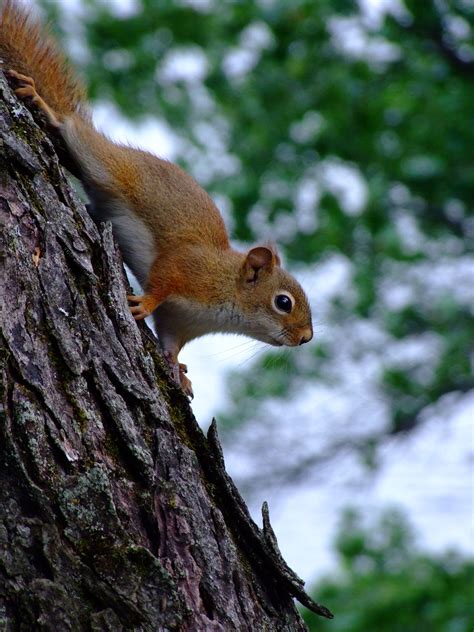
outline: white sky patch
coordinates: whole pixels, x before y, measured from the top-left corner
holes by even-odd
[[[393,221],[397,232],[405,253],[410,255],[422,251],[423,247],[426,242],[426,237],[420,229],[416,218],[415,218],[411,212],[399,210],[394,215]]]
[[[178,81],[182,81],[191,84],[200,84],[205,78],[209,68],[207,57],[201,48],[197,46],[189,46],[191,47],[175,48],[165,55],[164,59],[161,60],[156,72],[159,77],[160,81],[171,83]]]
[[[460,257],[442,257],[432,260],[416,262],[392,262],[378,288],[378,292],[381,302],[388,310],[399,311],[411,305],[416,305],[422,309],[431,309],[447,300],[454,301],[461,307],[469,309],[474,314],[474,258],[468,255],[464,255]]]
[[[318,226],[318,207],[321,196],[321,188],[318,182],[313,178],[303,178],[296,190],[294,197],[294,212],[297,226],[299,231],[304,234],[310,234],[316,230]]]
[[[317,172],[323,186],[336,197],[342,209],[347,215],[356,216],[361,214],[367,202],[368,196],[368,188],[366,182],[358,168],[354,165],[345,163],[338,159],[332,157],[320,162],[317,168]]]
[[[292,239],[298,231],[307,234],[314,232],[318,227],[319,203],[324,192],[328,191],[337,199],[343,211],[349,216],[359,216],[363,211],[368,201],[368,185],[357,167],[334,158],[329,158],[310,168],[295,187],[292,195],[294,207],[291,213],[283,212],[277,215],[273,224],[274,238],[280,240],[284,243]],[[287,184],[279,181],[270,181],[262,184],[262,195],[267,199],[276,198],[291,194]],[[268,227],[268,212],[262,205],[256,205],[250,216],[251,221]]]
[[[380,296],[384,304],[389,310],[396,311],[400,311],[412,304],[416,299],[416,288],[411,285],[392,280],[392,283],[384,283],[380,289]]]
[[[428,305],[438,302],[444,297],[451,297],[462,306],[470,307],[471,312],[474,312],[474,257],[467,255],[460,257],[450,258],[446,257],[435,261],[425,261],[411,267],[407,266],[406,277],[408,282],[413,282],[418,289],[418,299]]]
[[[267,350],[263,343],[233,334],[218,334],[195,340],[185,346],[180,355],[180,361],[188,364],[190,378],[193,384],[194,398],[192,404],[193,411],[198,421],[202,426],[207,427],[216,412],[223,410],[228,402],[228,394],[225,387],[227,372],[233,369],[251,369],[251,358]]]
[[[227,149],[224,136],[221,129],[220,131],[217,125],[212,122],[206,121],[198,121],[193,127],[193,132],[198,142],[205,146],[210,152],[219,154],[219,158],[223,154],[225,154]]]
[[[153,117],[146,117],[136,124],[132,123],[119,112],[116,106],[110,103],[103,102],[95,104],[93,112],[94,122],[100,130],[107,134],[114,141],[135,146],[149,151],[160,157],[173,160],[177,154],[178,139],[166,123]]]
[[[229,78],[238,79],[243,77],[249,73],[258,63],[260,56],[259,51],[237,48],[229,50],[222,63],[224,72]]]
[[[399,19],[406,19],[410,16],[402,0],[359,0],[359,5],[363,18],[364,23],[371,29],[375,29],[380,28],[386,15],[390,14]]]
[[[67,3],[61,3],[61,10],[59,14],[60,22],[61,27],[66,35],[65,42],[68,54],[74,62],[81,64],[85,64],[90,60],[91,54],[89,49],[86,44],[84,25],[84,20],[91,12],[91,8],[85,3],[80,0],[68,0]],[[37,4],[35,0],[34,4]]]
[[[379,67],[383,69],[386,65],[399,59],[401,55],[400,48],[396,45],[381,37],[370,35],[364,26],[362,20],[357,17],[333,17],[328,22],[328,30],[331,36],[331,42],[334,48],[348,58],[364,60],[376,68]]]
[[[460,40],[469,39],[467,38],[471,37],[472,29],[470,25],[467,20],[460,16],[454,15],[447,15],[444,19],[444,26],[455,39]]]
[[[271,48],[274,44],[275,40],[273,33],[267,24],[261,21],[257,21],[252,23],[243,30],[240,36],[240,44],[246,48],[260,51]]]
[[[463,394],[451,393],[425,413],[430,419],[406,440],[394,440],[387,442],[383,457],[384,465],[381,476],[377,478],[373,491],[372,502],[378,504],[386,503],[388,499],[394,502],[408,512],[420,534],[420,544],[425,548],[440,550],[449,547],[474,554],[474,499],[472,493],[474,453],[474,434],[472,428],[474,417],[474,393]]]
[[[474,414],[474,393],[463,395],[455,394],[446,397],[452,400],[429,411],[429,420],[423,425],[405,438],[388,439],[382,451],[381,470],[373,477],[360,476],[360,464],[350,455],[339,456],[330,477],[326,468],[300,485],[294,486],[290,494],[284,495],[273,488],[262,492],[262,498],[251,503],[250,507],[255,520],[260,523],[260,507],[263,497],[269,501],[272,523],[284,557],[291,567],[307,581],[336,569],[336,560],[331,547],[341,509],[349,505],[360,507],[365,515],[374,515],[380,510],[390,506],[402,509],[414,525],[421,548],[440,554],[449,548],[474,555],[474,524],[472,518],[474,507],[472,493],[474,447],[472,425]],[[245,466],[245,459],[234,459],[233,451],[226,462],[232,474],[235,465],[241,471]],[[308,417],[298,416],[298,432],[306,438]],[[317,428],[305,442],[319,445]],[[281,421],[286,416],[280,405],[277,418]],[[327,435],[327,426],[320,426],[319,436]],[[325,451],[322,443],[320,451]]]
[[[440,553],[450,548],[474,555],[474,534],[472,486],[473,474],[473,447],[472,422],[474,411],[474,398],[472,394],[460,399],[454,411],[450,411],[448,419],[433,418],[406,440],[395,439],[387,443],[384,450],[382,471],[375,479],[362,485],[359,478],[353,486],[344,477],[331,483],[325,482],[324,477],[307,485],[303,485],[286,498],[269,496],[272,523],[285,559],[294,570],[307,580],[336,569],[336,561],[329,547],[334,536],[340,510],[348,504],[359,506],[365,515],[374,515],[378,510],[388,506],[395,506],[406,512],[418,535],[418,543],[422,549]],[[354,464],[343,460],[340,464],[341,472],[354,473]],[[258,506],[252,506],[253,514],[258,520]]]
[[[311,301],[314,301],[315,310],[322,311],[326,314],[329,312],[331,302],[336,298],[340,296],[345,296],[352,291],[351,277],[353,273],[354,267],[353,263],[344,255],[339,253],[335,253],[321,262],[316,266],[300,271],[298,275],[308,294]]]
[[[212,146],[220,145],[220,141],[214,130],[211,136],[206,137],[201,134],[207,125],[202,123],[197,130],[200,138],[208,151],[203,152],[192,144],[185,141],[181,144],[180,155],[186,155],[187,162],[190,166],[189,170],[193,176],[204,188],[217,177],[230,177],[236,174],[240,168],[240,163],[237,157],[230,154],[226,153],[224,148],[220,151],[213,151]]]
[[[141,12],[142,8],[142,3],[138,0],[102,0],[102,5],[112,12],[114,16],[125,19],[134,16]]]
[[[283,244],[290,243],[294,238],[297,232],[297,222],[294,213],[283,210],[276,213],[271,230],[271,239]]]
[[[437,261],[457,256],[462,257],[465,249],[464,240],[453,234],[442,239],[427,236],[421,229],[417,215],[418,212],[424,210],[426,203],[422,198],[413,195],[407,186],[399,182],[395,182],[390,186],[389,195],[390,202],[394,208],[391,212],[391,222],[397,233],[403,249],[406,254],[424,253],[429,260]],[[467,235],[468,229],[465,204],[458,200],[453,198],[447,200],[443,206],[443,210],[451,220],[463,223]]]
[[[231,48],[223,60],[222,65],[225,74],[231,79],[238,80],[242,78],[252,70],[258,63],[262,55],[262,51],[271,47],[274,42],[274,37],[269,27],[263,22],[254,22],[244,29],[240,35],[238,46]]]
[[[431,381],[443,349],[444,341],[442,337],[433,332],[427,332],[420,335],[406,337],[401,340],[392,341],[386,348],[384,358],[384,363],[394,369],[402,369],[418,368],[416,376],[422,383],[427,384]]]
[[[305,143],[314,142],[324,127],[324,119],[322,115],[315,111],[311,110],[306,112],[301,120],[293,123],[290,127],[290,136],[296,143]]]
[[[248,216],[248,223],[252,230],[259,240],[266,240],[271,239],[271,231],[269,227],[269,217],[270,209],[265,205],[259,202],[258,202],[250,208]]]

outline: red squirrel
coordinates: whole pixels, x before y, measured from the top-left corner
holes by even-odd
[[[86,91],[47,32],[14,0],[5,0],[0,13],[0,56],[4,68],[15,83],[17,96],[28,100],[45,114],[49,125],[56,130],[79,169],[79,176],[90,200],[90,212],[97,221],[110,221],[125,262],[137,278],[145,292],[140,296],[128,296],[131,312],[137,321],[153,313],[157,336],[174,377],[188,396],[192,397],[191,383],[186,376],[186,366],[178,362],[178,353],[187,342],[209,333],[225,332],[242,334],[275,346],[295,346],[310,341],[313,335],[311,313],[307,298],[299,283],[281,267],[280,259],[273,246],[259,245],[245,253],[232,249],[222,217],[209,195],[181,168],[148,152],[113,142],[94,128],[86,99]]]

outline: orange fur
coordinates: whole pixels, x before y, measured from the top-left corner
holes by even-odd
[[[33,77],[39,94],[60,117],[76,112],[87,117],[87,111],[85,107],[86,97],[86,91],[83,85],[69,67],[64,56],[60,53],[54,41],[44,27],[30,18],[25,8],[12,0],[4,0],[1,7],[0,16],[0,55],[3,61],[5,69],[13,68],[19,72]]]

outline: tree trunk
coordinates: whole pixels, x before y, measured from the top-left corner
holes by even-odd
[[[169,377],[149,329],[135,324],[128,311],[126,280],[109,225],[95,226],[65,178],[54,148],[25,107],[17,101],[0,72],[0,399],[0,629],[10,631],[55,630],[225,631],[306,630],[293,602],[294,596],[323,616],[331,614],[305,596],[303,585],[282,560],[264,507],[264,529],[257,528],[225,470],[214,423],[205,439],[184,396]]]

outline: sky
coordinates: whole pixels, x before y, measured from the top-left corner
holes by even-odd
[[[369,520],[384,507],[396,507],[405,511],[415,530],[418,545],[424,550],[440,553],[450,548],[474,556],[473,455],[473,424],[474,394],[461,397],[448,419],[440,419],[434,416],[406,439],[393,439],[384,446],[380,469],[374,480],[368,480],[358,475],[358,468],[354,464],[338,476],[332,476],[328,482],[320,481],[299,485],[282,498],[269,498],[272,522],[285,559],[296,572],[306,580],[335,569],[335,559],[330,545],[337,527],[340,510],[349,503],[361,508]],[[257,507],[252,505],[253,515],[257,515]]]

